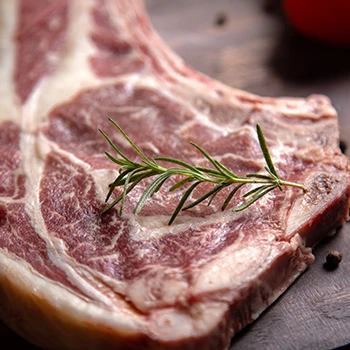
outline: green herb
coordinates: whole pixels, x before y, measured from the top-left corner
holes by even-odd
[[[266,162],[266,174],[248,174],[244,177],[238,176],[233,173],[221,163],[214,159],[199,146],[191,142],[191,145],[195,147],[211,164],[212,168],[191,165],[183,161],[167,157],[147,158],[144,154],[132,141],[114,120],[109,119],[111,123],[115,126],[132,147],[141,158],[141,163],[132,161],[117,148],[106,134],[101,130],[99,130],[120,158],[115,158],[108,152],[104,152],[110,160],[120,166],[119,175],[113,183],[109,184],[110,189],[106,197],[106,203],[116,187],[123,187],[123,192],[108,205],[102,212],[106,212],[120,202],[120,215],[122,214],[126,197],[128,193],[134,189],[136,185],[146,178],[154,177],[151,183],[146,187],[137,204],[134,213],[138,214],[149,198],[160,189],[169,178],[176,175],[181,175],[182,179],[170,188],[169,192],[177,190],[191,183],[191,185],[187,188],[170,219],[169,226],[173,221],[181,210],[186,210],[195,206],[207,199],[209,205],[217,194],[225,188],[230,186],[234,186],[224,202],[221,209],[225,210],[229,204],[232,198],[240,188],[247,184],[252,184],[257,185],[242,196],[247,200],[242,204],[232,210],[237,212],[245,209],[269,192],[279,187],[282,192],[282,186],[291,186],[299,188],[305,192],[308,190],[304,185],[286,181],[280,179],[270,156],[264,136],[260,126],[257,124],[257,133],[261,149]],[[188,205],[185,205],[186,201],[197,186],[202,183],[213,183],[212,189]],[[165,168],[156,162],[161,161],[171,163],[174,167]]]

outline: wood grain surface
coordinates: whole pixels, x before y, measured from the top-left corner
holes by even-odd
[[[192,66],[210,76],[236,88],[244,89],[254,93],[266,96],[296,96],[303,97],[316,93],[328,95],[338,111],[341,128],[342,145],[350,156],[350,49],[326,46],[301,37],[291,30],[284,20],[277,0],[264,1],[260,0],[146,0],[147,7],[155,27],[172,48]],[[346,224],[335,236],[321,243],[314,251],[316,259],[314,264],[269,308],[262,314],[260,318],[235,337],[229,350],[292,349],[324,350],[347,347],[350,342],[350,224]],[[0,322],[1,349],[38,349],[16,335]],[[325,258],[330,250],[337,250],[343,254],[343,260],[336,270],[330,271],[324,268]]]

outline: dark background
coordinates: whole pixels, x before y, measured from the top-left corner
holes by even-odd
[[[154,25],[166,42],[192,66],[202,72],[231,86],[264,96],[292,96],[305,97],[311,94],[320,93],[330,97],[339,114],[342,148],[350,155],[350,49],[327,46],[304,38],[295,33],[285,21],[278,1],[245,0],[145,0]],[[350,341],[350,224],[346,224],[335,236],[321,243],[314,251],[316,259],[314,264],[255,322],[234,338],[230,350],[284,349],[306,349],[310,350],[344,348]],[[35,349],[0,323],[1,349]],[[337,250],[343,254],[343,260],[336,270],[330,271],[324,268],[325,258],[330,250]]]

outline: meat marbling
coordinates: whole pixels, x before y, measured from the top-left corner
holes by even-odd
[[[231,337],[252,321],[286,289],[313,262],[311,247],[347,220],[349,201],[349,163],[338,147],[338,128],[336,112],[326,97],[317,95],[305,99],[285,98],[264,98],[225,86],[192,70],[166,46],[152,29],[141,2],[137,0],[39,0],[5,0],[0,3],[1,24],[0,107],[0,317],[19,334],[39,346],[48,349],[227,349]],[[239,213],[219,210],[225,194],[219,195],[210,206],[203,204],[181,214],[170,227],[167,222],[181,195],[180,192],[168,193],[171,181],[149,201],[138,216],[133,215],[135,204],[146,183],[130,194],[122,218],[116,210],[101,214],[108,185],[119,171],[102,153],[108,146],[96,129],[104,129],[129,157],[136,156],[115,129],[111,129],[107,118],[112,116],[148,156],[171,156],[196,164],[204,162],[188,141],[194,141],[239,175],[263,171],[264,163],[255,132],[257,122],[262,126],[275,164],[281,177],[308,185],[310,191],[305,194],[295,188],[273,191],[247,210]],[[209,187],[203,184],[193,196],[198,196]],[[242,200],[238,195],[231,205],[238,205]]]

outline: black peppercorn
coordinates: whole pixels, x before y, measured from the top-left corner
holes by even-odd
[[[223,13],[219,13],[215,18],[214,22],[216,26],[220,27],[225,25],[227,23],[228,17]]]
[[[342,254],[337,251],[330,251],[327,256],[326,259],[326,265],[327,269],[332,270],[334,270],[338,266],[342,259]]]

